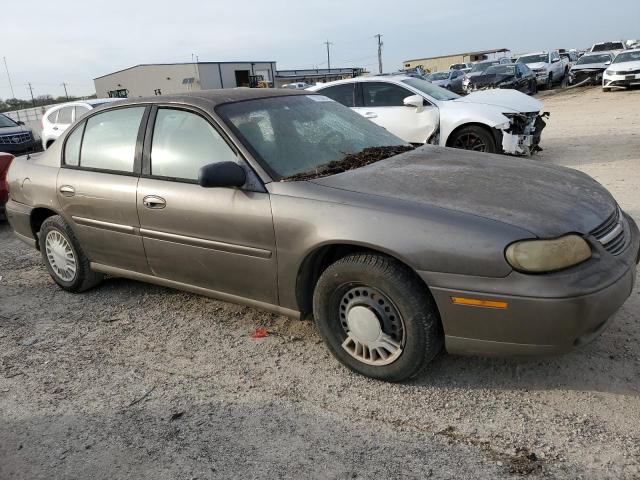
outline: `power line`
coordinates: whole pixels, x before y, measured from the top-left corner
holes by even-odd
[[[382,48],[383,44],[381,40],[382,34],[377,34],[373,37],[378,39],[378,59],[379,73],[381,74],[383,73],[382,58]]]
[[[67,90],[67,84],[64,82],[60,85],[64,87],[65,95],[67,99],[68,100],[69,100],[69,96]]]

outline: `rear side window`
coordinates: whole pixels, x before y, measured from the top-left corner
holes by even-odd
[[[213,163],[228,161],[237,162],[237,156],[223,138],[209,122],[197,114],[182,110],[163,108],[158,110],[154,128],[151,152],[151,175],[188,180],[197,180],[200,167]]]
[[[318,92],[336,101],[348,107],[355,107],[355,83],[348,83],[346,84],[338,85],[326,88]]]
[[[363,95],[364,99],[364,107],[381,107],[404,106],[403,100],[408,97],[413,95],[413,93],[399,86],[393,84],[380,82],[362,82]]]
[[[84,167],[121,172],[132,173],[134,169],[135,148],[141,120],[145,110],[145,107],[133,107],[129,108],[120,108],[95,115],[87,120],[81,152],[80,166]]]
[[[89,111],[90,110],[85,107],[80,106],[76,106],[74,107],[75,111],[75,116],[74,118],[76,122],[79,119]]]
[[[57,110],[51,113],[47,116],[47,120],[51,123],[56,123],[59,110]]]
[[[75,107],[64,107],[58,111],[58,115],[57,122],[59,124],[71,124],[72,122],[72,116],[74,108]]]
[[[84,124],[77,128],[71,133],[67,139],[65,146],[64,155],[64,164],[71,166],[79,166],[80,152],[80,147],[82,138],[82,134],[84,130]]]

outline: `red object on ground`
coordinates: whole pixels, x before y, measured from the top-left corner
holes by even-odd
[[[268,333],[265,327],[259,327],[252,333],[251,338],[257,339],[267,337]]]
[[[13,160],[14,156],[10,154],[0,152],[0,213],[4,211],[4,207],[8,200],[8,185],[6,181],[6,175],[12,160]]]

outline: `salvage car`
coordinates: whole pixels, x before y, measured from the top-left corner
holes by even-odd
[[[608,91],[613,88],[618,89],[622,89],[629,88],[633,86],[640,85],[640,49],[628,50],[617,55],[608,68],[604,71],[603,78],[603,91]]]
[[[41,122],[42,131],[41,134],[41,140],[43,149],[47,149],[70,125],[79,119],[89,111],[101,105],[119,100],[120,99],[105,98],[103,99],[91,99],[58,104],[48,109],[43,115]]]
[[[8,184],[6,180],[6,176],[8,171],[9,166],[13,160],[14,156],[10,154],[0,152],[0,218],[4,218],[5,214],[5,206],[8,200]]]
[[[465,74],[465,78],[463,80],[463,88],[465,92],[468,91],[468,87],[470,82],[470,79],[485,72],[489,67],[495,65],[512,63],[510,58],[504,57],[494,60],[487,60],[478,62],[474,64],[470,71]]]
[[[418,374],[445,347],[449,352],[488,355],[543,355],[566,352],[595,338],[633,290],[639,247],[638,228],[605,188],[581,172],[557,166],[432,146],[415,147],[325,96],[292,90],[236,89],[126,100],[88,113],[45,152],[28,160],[18,157],[9,168],[10,199],[7,205],[8,218],[18,237],[39,250],[53,282],[69,292],[82,292],[98,285],[105,275],[134,279],[245,304],[298,318],[312,316],[331,353],[343,364],[361,374],[387,381],[400,381]]]
[[[593,53],[598,52],[611,52],[615,55],[625,50],[626,46],[624,42],[620,41],[610,41],[604,42],[594,44],[589,51]]]
[[[0,152],[10,153],[14,155],[22,155],[26,153],[36,151],[39,147],[32,130],[26,126],[23,121],[15,121],[6,115],[0,113]]]
[[[614,59],[614,55],[610,52],[604,52],[600,53],[587,53],[580,58],[572,67],[569,72],[569,85],[593,84],[597,84],[601,83],[604,72]]]
[[[463,93],[462,83],[464,78],[464,73],[462,70],[452,70],[436,72],[428,75],[425,79],[433,84],[458,93]]]
[[[427,143],[491,153],[505,153],[517,155],[528,155],[538,150],[542,131],[545,123],[541,115],[542,103],[520,92],[509,90],[488,90],[475,92],[463,97],[423,80],[399,75],[400,76],[359,77],[315,86],[308,90],[321,93],[350,108],[408,142],[415,144]]]
[[[534,72],[539,86],[551,89],[555,83],[562,83],[569,71],[569,66],[568,61],[562,58],[558,50],[547,51],[524,54],[518,58],[517,63],[521,63],[525,64]]]
[[[474,91],[498,88],[505,89],[514,89],[530,95],[537,94],[537,82],[535,74],[529,69],[527,65],[522,63],[518,64],[509,64],[495,65],[490,67],[481,74],[471,78],[468,87],[468,91],[472,92]]]

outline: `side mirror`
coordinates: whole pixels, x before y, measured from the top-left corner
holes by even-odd
[[[16,124],[19,125],[25,125],[23,121],[18,120],[17,122],[16,120]]]
[[[404,105],[408,107],[411,107],[420,108],[424,106],[424,99],[419,95],[411,95],[413,96],[406,97],[403,101]]]
[[[200,168],[198,178],[198,184],[204,188],[223,187],[240,187],[246,183],[246,172],[241,166],[234,162],[230,161],[209,164]]]
[[[556,63],[561,60],[558,58],[553,58],[552,61],[552,63]]]
[[[611,61],[606,61],[608,62],[605,62],[606,67],[607,66],[611,64]]]

